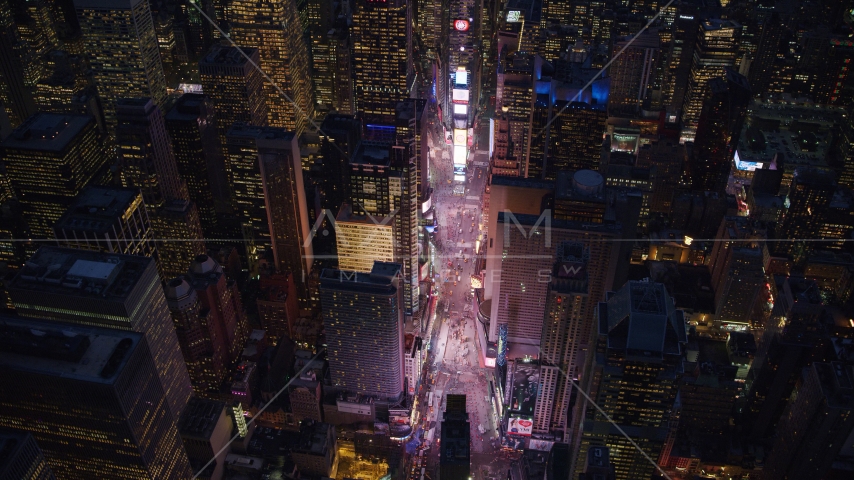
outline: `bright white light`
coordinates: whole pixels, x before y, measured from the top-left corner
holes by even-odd
[[[454,107],[454,114],[462,115],[466,115],[467,113],[467,106],[465,105],[459,104],[455,104]]]
[[[460,49],[460,51],[465,51],[465,50],[464,46],[461,46]]]

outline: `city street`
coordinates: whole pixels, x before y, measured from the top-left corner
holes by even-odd
[[[432,442],[427,441],[421,446],[430,447],[426,454],[426,473],[429,478],[436,478],[438,472],[442,416],[445,406],[444,397],[449,394],[466,394],[471,436],[472,478],[477,480],[496,479],[509,468],[509,461],[499,458],[500,443],[497,438],[494,409],[488,395],[492,371],[481,364],[479,348],[476,341],[476,307],[471,286],[471,277],[474,272],[476,248],[482,237],[482,200],[488,174],[488,151],[472,149],[468,157],[466,181],[453,180],[452,148],[434,131],[428,140],[430,147],[431,183],[434,187],[433,202],[438,227],[434,236],[435,254],[433,258],[435,281],[439,291],[439,301],[428,333],[429,343],[425,383],[420,392],[419,409],[425,438],[430,438],[432,429]],[[488,128],[476,129],[475,147],[480,140],[485,146],[488,142]],[[432,409],[427,400],[431,391],[434,397]],[[420,469],[416,469],[414,478],[420,478]]]

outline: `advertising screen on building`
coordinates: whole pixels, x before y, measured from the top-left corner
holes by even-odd
[[[468,31],[470,27],[470,23],[468,20],[464,19],[458,19],[454,21],[454,26],[455,30],[462,32]]]
[[[454,151],[453,163],[456,165],[465,165],[467,158],[467,149],[463,146],[455,146]]]
[[[454,88],[452,98],[454,103],[467,104],[469,100],[469,93],[467,89],[460,89]]]
[[[531,419],[526,417],[519,417],[511,416],[509,419],[507,432],[512,435],[531,436],[533,423]]]
[[[461,146],[465,147],[467,140],[467,130],[463,129],[453,129],[453,143],[455,146]],[[456,151],[455,156],[456,158]]]
[[[509,23],[517,23],[521,21],[521,11],[517,11],[513,10],[514,11],[508,11],[506,19],[508,24]]]
[[[468,86],[467,80],[468,82],[468,74],[466,70],[462,69],[456,71],[455,76],[455,82],[457,86]]]
[[[457,175],[462,175],[464,176],[466,172],[465,166],[463,165],[455,165],[454,168],[454,174]]]
[[[456,104],[455,103],[453,113],[454,111],[454,115],[467,115],[467,105]]]
[[[745,161],[741,160],[738,152],[735,152],[734,159],[735,164],[738,170],[747,171],[754,171],[758,169],[762,169],[764,166],[764,164],[760,162]]]

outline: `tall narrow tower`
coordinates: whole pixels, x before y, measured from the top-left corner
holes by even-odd
[[[372,116],[379,116],[385,123],[390,124],[394,121],[397,103],[409,97],[408,73],[409,69],[410,32],[411,24],[409,20],[411,2],[404,0],[358,0],[353,17],[352,33],[354,54],[352,60],[354,69],[356,110]]]
[[[269,125],[286,129],[301,134],[314,116],[313,88],[310,76],[309,56],[295,0],[233,0],[226,15],[231,27],[230,35],[239,46],[257,48],[260,53],[260,66],[279,88],[268,82],[263,83],[268,107]],[[279,90],[285,91],[287,99]]]
[[[115,101],[120,98],[150,97],[155,105],[162,106],[167,96],[166,82],[161,61],[158,42],[148,0],[73,0],[82,33],[86,53],[95,78],[99,94],[103,102],[105,119],[109,127],[114,127],[116,123]]]

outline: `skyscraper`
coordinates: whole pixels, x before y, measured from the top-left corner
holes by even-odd
[[[851,365],[846,362],[817,362],[804,369],[796,392],[791,398],[781,419],[775,440],[763,473],[765,479],[785,479],[822,478],[831,467],[835,458],[846,445],[851,445],[849,440],[854,427],[854,372]]]
[[[141,189],[146,205],[151,207],[152,226],[158,240],[157,246],[159,267],[165,281],[184,272],[192,259],[205,251],[202,228],[196,206],[190,201],[186,184],[179,174],[171,143],[160,109],[149,98],[117,99],[116,104],[117,121],[116,136],[120,159],[122,182],[126,187]]]
[[[417,159],[410,145],[393,145],[383,142],[363,141],[350,162],[350,184],[351,204],[354,215],[362,217],[375,217],[369,222],[364,222],[366,227],[373,230],[377,223],[382,223],[382,219],[393,225],[395,245],[395,261],[402,265],[404,311],[409,315],[419,310],[418,259],[418,224]],[[383,127],[383,129],[394,132],[394,127]]]
[[[150,98],[120,98],[114,100],[117,124],[116,133],[122,182],[125,187],[139,189],[147,206],[156,209],[171,199],[188,199],[186,185],[178,173],[174,155],[161,111]]]
[[[68,206],[83,188],[94,178],[105,162],[101,141],[94,118],[87,115],[67,115],[48,113],[38,113],[31,117],[2,142],[4,164],[14,192],[24,208],[25,218],[35,238],[52,238],[52,225],[63,215]]]
[[[9,429],[0,429],[0,452],[3,452],[3,456],[0,460],[0,478],[11,480],[15,479],[34,480],[55,480],[56,478],[47,463],[44,454],[31,434],[25,431]]]
[[[358,0],[352,21],[353,55],[352,61],[354,70],[356,110],[371,116],[381,118],[386,125],[394,122],[396,103],[409,97],[411,38],[410,3],[404,0],[390,0],[379,2],[367,0]]]
[[[226,134],[235,122],[242,122],[257,126],[267,126],[268,109],[263,76],[252,64],[258,65],[260,61],[258,49],[245,46],[240,48],[247,57],[243,56],[237,48],[215,44],[199,62],[199,67],[203,92],[213,100],[216,111],[217,127],[225,156]],[[230,166],[226,155],[226,168],[231,182]]]
[[[60,246],[71,248],[152,257],[155,251],[154,236],[145,203],[139,190],[119,187],[99,186],[90,186],[83,190],[73,202],[66,213],[57,221],[53,228],[55,236]]]
[[[276,127],[258,127],[237,123],[229,130],[227,138],[228,162],[232,168],[234,205],[241,222],[251,269],[255,269],[263,247],[268,244],[273,251],[275,267],[280,271],[293,273],[297,282],[301,303],[308,299],[305,280],[310,272],[313,263],[310,233],[298,138],[295,134]]]
[[[778,238],[795,240],[816,238],[823,223],[830,203],[836,190],[834,175],[824,170],[812,169],[800,169],[795,172],[787,198],[788,207],[785,211],[782,224],[778,225],[779,231]],[[795,252],[797,247],[796,242],[778,242],[776,249],[780,251]]]
[[[647,98],[651,84],[654,80],[656,67],[659,61],[659,46],[660,42],[658,34],[646,31],[630,45],[627,38],[617,42],[613,45],[615,53],[621,51],[623,47],[628,46],[616,59],[610,68],[611,84],[608,107],[609,113],[635,114]]]
[[[724,68],[734,66],[740,42],[742,28],[739,24],[731,20],[712,19],[701,22],[697,33],[687,88],[682,109],[682,124],[683,128],[682,137],[692,140],[697,131],[697,126],[703,106],[703,102],[706,97],[710,80],[724,75]]]
[[[630,281],[617,292],[609,296],[606,302],[599,302],[597,323],[600,339],[597,354],[596,367],[601,377],[594,399],[607,415],[651,457],[656,459],[663,446],[670,414],[675,401],[687,339],[686,325],[682,311],[676,310],[673,302],[664,285],[647,281]],[[611,463],[615,466],[617,479],[646,478],[651,476],[655,468],[612,424],[597,412],[590,411],[589,420],[585,420],[580,455],[585,456],[590,446],[603,445],[609,447]]]
[[[697,128],[690,164],[690,171],[694,189],[721,192],[726,186],[735,149],[738,143],[751,95],[751,91],[746,78],[730,68],[725,68],[724,77],[711,79],[708,83],[708,93],[704,101]]]
[[[15,12],[8,0],[1,0],[0,5],[0,107],[8,118],[11,128],[16,128],[37,111],[32,92],[25,83],[24,70],[26,58],[22,60],[15,20]]]
[[[158,478],[179,480],[191,475],[189,462],[177,430],[177,420],[159,380],[155,360],[150,349],[147,335],[110,328],[41,320],[4,317],[0,329],[0,378],[4,385],[15,384],[17,388],[0,390],[0,404],[5,405],[0,417],[0,427],[25,426],[43,449],[49,465],[58,477],[77,480],[96,478],[121,480]]]
[[[778,55],[781,40],[786,30],[786,26],[780,17],[779,12],[772,12],[769,16],[765,18],[756,51],[755,57],[751,63],[749,73],[749,82],[754,91],[761,94],[765,92],[772,78],[774,65]]]
[[[370,273],[324,269],[320,277],[320,287],[331,377],[334,386],[354,393],[384,398],[398,398],[404,393],[404,338],[399,275],[402,268],[397,264],[376,262]]]
[[[175,103],[165,117],[166,127],[172,142],[172,146],[179,174],[186,181],[189,198],[197,207],[200,220],[205,236],[213,238],[221,237],[218,231],[220,214],[225,214],[231,211],[231,195],[223,152],[217,129],[218,114],[210,96],[198,94],[184,94]]]
[[[85,51],[94,74],[99,94],[103,102],[106,121],[111,128],[116,124],[115,101],[120,98],[150,97],[155,105],[162,106],[166,99],[167,90],[154,23],[151,14],[148,0],[73,0],[82,33]]]
[[[233,0],[226,15],[231,28],[230,35],[235,42],[242,47],[258,48],[260,56],[260,66],[289,98],[285,98],[270,81],[263,84],[268,110],[268,121],[270,126],[283,128],[301,134],[314,116],[313,87],[310,76],[309,56],[295,0],[264,0],[260,2],[248,0]]]
[[[191,386],[153,260],[145,257],[51,247],[42,247],[7,285],[7,290],[17,313],[23,316],[45,318],[85,325],[94,325],[145,333],[169,409],[176,419],[190,398]]]

